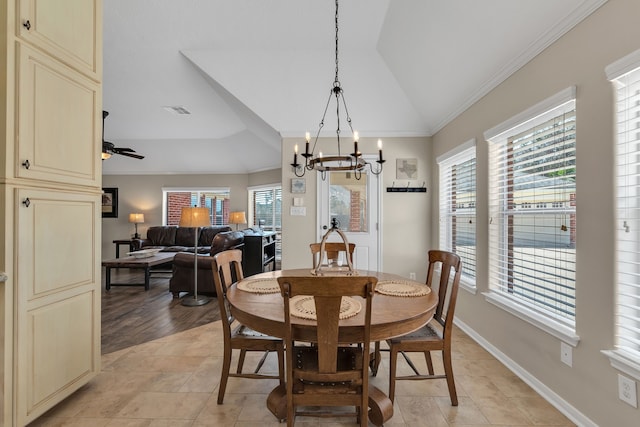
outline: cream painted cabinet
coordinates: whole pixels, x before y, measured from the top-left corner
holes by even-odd
[[[16,149],[16,177],[86,185],[98,185],[101,180],[100,145],[92,142],[101,139],[101,106],[98,102],[100,87],[97,83],[41,52],[25,44],[19,44],[15,50],[19,62],[18,87],[18,112],[17,116],[19,132],[18,143]]]
[[[100,287],[95,285],[100,282],[98,235],[87,231],[97,229],[100,216],[101,201],[98,195],[29,188],[20,188],[15,190],[17,228],[16,253],[19,261],[16,273],[17,336],[21,337],[17,350],[17,386],[15,392],[20,425],[30,422],[83,385],[100,369],[100,347],[95,343],[100,341]]]
[[[102,2],[94,0],[18,0],[18,9],[16,27],[20,38],[42,49],[52,56],[99,81],[102,73],[101,55],[102,29],[101,23],[102,9]]]
[[[0,157],[4,161],[0,170],[0,260],[0,271],[7,271],[7,281],[0,285],[0,376],[2,383],[0,394],[0,426],[23,426],[31,422],[95,377],[100,370],[101,244],[101,167],[102,87],[101,83],[102,39],[102,0],[0,0],[0,44],[0,78]]]

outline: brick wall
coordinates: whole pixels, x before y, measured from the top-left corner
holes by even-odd
[[[168,193],[167,202],[168,216],[167,221],[167,225],[179,225],[181,213],[183,207],[189,207],[191,202],[191,192],[172,192]]]
[[[361,229],[360,216],[361,212],[360,197],[360,192],[351,190],[350,195],[350,208],[349,231],[354,232],[362,231]]]

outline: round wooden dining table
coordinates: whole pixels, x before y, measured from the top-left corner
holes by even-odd
[[[227,299],[231,306],[231,312],[239,322],[259,332],[281,338],[285,338],[284,304],[283,298],[278,290],[267,293],[246,291],[247,285],[261,281],[273,283],[279,276],[312,276],[310,269],[289,269],[262,273],[248,277],[227,289]],[[370,332],[372,341],[381,341],[412,332],[423,326],[432,319],[438,300],[437,294],[433,292],[418,296],[394,296],[376,292],[372,300],[372,315]],[[369,419],[375,426],[382,426],[393,414],[393,404],[385,394],[375,387],[369,385]],[[357,314],[341,320],[339,324],[339,343],[350,344],[360,339],[364,322],[364,309]],[[291,321],[298,341],[316,342],[316,321],[292,316]],[[270,394],[267,401],[267,406],[276,417],[282,421],[286,413],[286,401],[285,388],[279,385]],[[385,282],[426,286],[394,274],[360,270],[356,273],[361,276],[372,276],[378,278],[378,283]],[[375,354],[375,359],[379,360],[379,355]]]
[[[387,295],[376,293],[372,301],[371,341],[381,341],[415,331],[430,321],[437,305],[438,297],[434,291],[425,295],[408,297]],[[280,292],[268,293],[255,293],[241,290],[236,283],[227,290],[227,297],[233,314],[238,321],[259,332],[281,338],[285,337],[284,304]],[[339,341],[345,344],[357,341],[357,337],[364,322],[364,309],[355,316],[340,320]],[[292,316],[292,323],[300,340],[311,342],[315,340],[316,321]],[[276,280],[279,276],[312,276],[310,269],[290,269],[262,273],[245,278],[245,281],[268,279]],[[359,270],[358,275],[375,277],[380,281],[392,281],[416,283],[400,276],[393,274]]]

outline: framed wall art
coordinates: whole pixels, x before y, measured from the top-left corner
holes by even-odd
[[[291,181],[291,192],[294,193],[305,193],[306,191],[306,183],[304,178],[292,178]]]
[[[417,179],[418,173],[418,165],[417,158],[406,158],[402,159],[398,158],[396,161],[396,179],[406,179],[413,180]]]
[[[102,218],[118,218],[118,188],[103,188],[102,201]]]

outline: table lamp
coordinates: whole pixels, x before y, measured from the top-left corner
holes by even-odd
[[[130,223],[134,223],[135,227],[135,231],[134,238],[139,240],[140,236],[138,233],[137,225],[141,223],[144,223],[144,214],[140,213],[130,213],[129,217],[129,221]]]
[[[199,296],[197,292],[198,280],[198,248],[199,228],[203,226],[207,226],[211,225],[209,208],[203,207],[197,207],[183,207],[181,213],[179,225],[181,227],[187,227],[196,228],[195,232],[194,255],[194,293],[193,298],[186,296],[182,299],[182,305],[187,306],[198,306],[203,305],[209,302],[209,298],[203,296]]]
[[[246,213],[243,211],[239,211],[235,212],[231,212],[229,215],[229,223],[232,224],[236,224],[236,231],[238,228],[238,224],[246,224],[247,222],[246,217]]]

